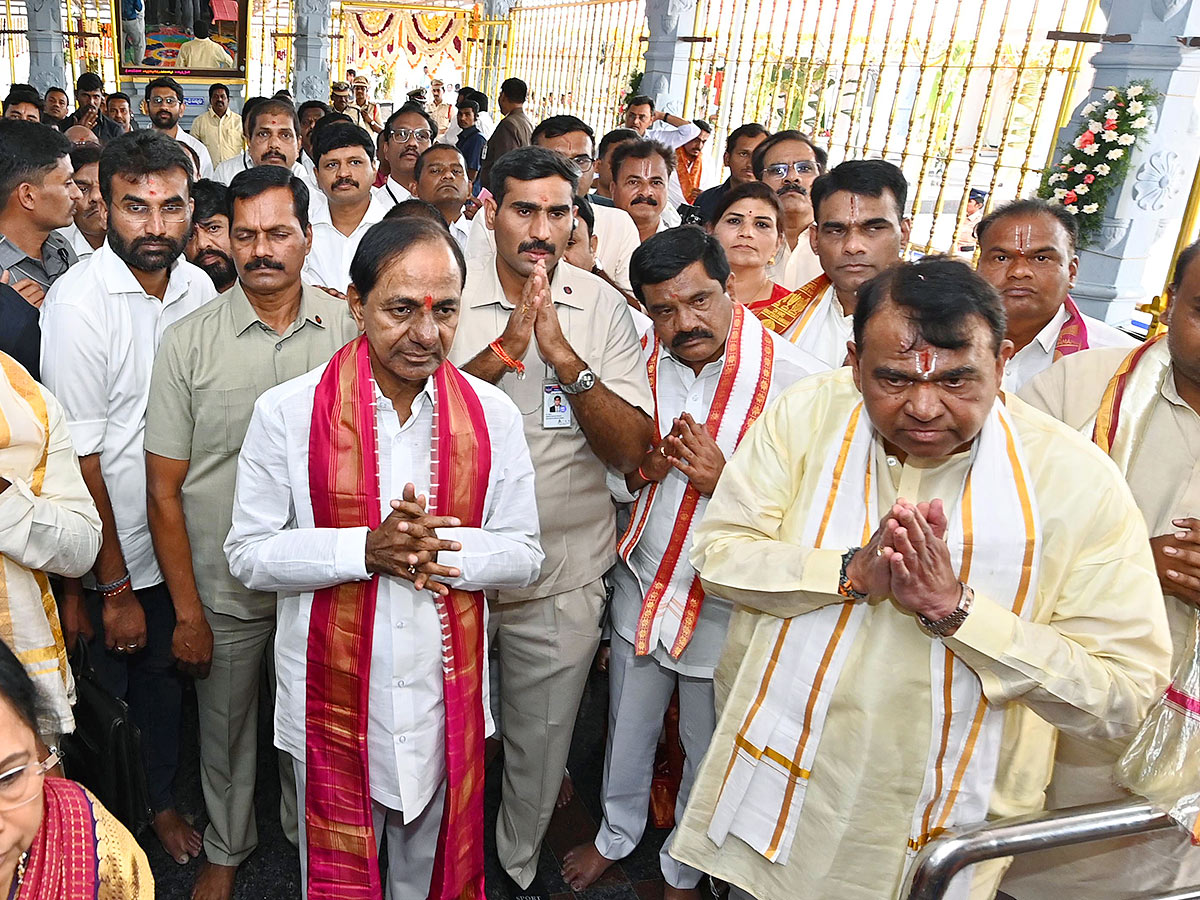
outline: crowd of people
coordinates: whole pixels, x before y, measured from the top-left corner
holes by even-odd
[[[204,856],[192,897],[229,900],[240,864],[256,850],[257,718],[273,716],[285,831],[299,849],[305,898],[472,898],[484,895],[484,741],[500,741],[497,897],[547,898],[538,860],[557,802],[572,789],[566,762],[585,684],[595,665],[607,671],[609,698],[599,833],[566,855],[562,876],[578,892],[635,849],[646,829],[657,745],[674,702],[683,756],[671,832],[659,856],[666,900],[691,900],[727,888],[734,900],[877,900],[898,895],[916,853],[947,830],[994,817],[1117,797],[1111,769],[1186,655],[1200,597],[1200,520],[1194,483],[1200,455],[1200,252],[1191,246],[1177,260],[1166,335],[1144,342],[1081,312],[1070,294],[1078,268],[1076,220],[1064,208],[1031,198],[967,210],[978,222],[955,245],[976,257],[902,260],[911,228],[904,174],[884,159],[831,160],[808,134],[743,123],[725,141],[726,180],[702,190],[708,123],[675,118],[640,94],[625,100],[623,126],[601,135],[569,113],[531,119],[523,80],[504,80],[492,123],[486,95],[467,87],[380,113],[357,78],[324,98],[252,97],[236,112],[219,82],[188,133],[180,84],[159,76],[134,100],[82,74],[71,112],[65,91],[13,87],[0,122],[0,760],[0,897],[143,897],[154,891],[144,854],[90,792],[59,776],[57,746],[75,728],[71,656],[82,643],[99,682],[127,704],[140,732],[155,835],[177,863]],[[1177,831],[977,865],[954,881],[953,897],[1121,897],[1200,882],[1200,852]],[[175,803],[184,680],[195,682],[206,829],[200,834]],[[274,709],[258,708],[265,678]]]

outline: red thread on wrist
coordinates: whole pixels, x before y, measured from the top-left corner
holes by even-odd
[[[499,338],[488,345],[493,352],[507,368],[514,370],[520,375],[525,375],[525,365],[520,361],[515,359],[504,350],[500,343]]]

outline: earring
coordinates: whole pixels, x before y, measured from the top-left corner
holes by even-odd
[[[768,263],[768,265],[771,266],[775,265],[776,261],[776,259],[774,255],[773,255],[769,258]]]

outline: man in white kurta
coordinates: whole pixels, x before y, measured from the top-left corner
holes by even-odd
[[[653,236],[635,252],[631,272],[636,293],[655,323],[644,351],[662,441],[648,451],[638,470],[612,486],[615,498],[634,504],[630,525],[618,542],[619,560],[609,576],[615,590],[611,604],[612,654],[609,666],[609,724],[601,802],[604,818],[594,842],[568,852],[563,872],[574,890],[580,890],[613,862],[632,853],[646,826],[657,738],[674,689],[680,696],[679,726],[686,757],[675,812],[681,819],[695,773],[715,726],[712,675],[724,641],[732,606],[724,598],[702,592],[688,558],[692,529],[701,519],[722,468],[747,426],[788,386],[827,367],[764,328],[725,292],[730,270],[716,238],[691,226]],[[669,899],[683,897],[700,882],[701,873],[669,856],[669,837],[659,857]]]
[[[1083,314],[1069,295],[1079,267],[1076,246],[1078,231],[1074,217],[1059,205],[1036,199],[1023,199],[1001,206],[983,219],[976,229],[980,252],[977,270],[1004,298],[1008,322],[1008,336],[1016,350],[1006,369],[1003,388],[1015,392],[1058,359],[1089,348],[1120,347],[1130,350],[1136,343],[1135,339],[1098,319]]]
[[[691,552],[705,588],[737,603],[716,680],[719,723],[671,851],[675,857],[736,885],[733,897],[875,900],[899,896],[907,869],[919,848],[946,829],[1041,808],[1056,728],[1085,739],[1130,736],[1166,680],[1171,642],[1144,527],[1127,489],[1108,460],[1083,437],[999,390],[1008,345],[999,300],[962,262],[930,260],[899,267],[861,292],[852,366],[796,384],[759,418],[726,466]],[[948,897],[992,897],[1003,861],[958,876]]]
[[[1121,348],[1098,349],[1067,356],[1028,383],[1019,396],[1091,439],[1100,413],[1108,406],[1108,387],[1133,363],[1120,402],[1116,440],[1111,455],[1125,476],[1151,537],[1174,648],[1173,673],[1189,652],[1199,593],[1195,586],[1196,568],[1187,557],[1193,552],[1200,499],[1200,418],[1197,414],[1200,349],[1196,301],[1200,283],[1200,269],[1193,256],[1177,264],[1168,335],[1130,360],[1131,352]],[[1086,895],[1094,900],[1123,900],[1127,897],[1181,889],[1200,883],[1200,853],[1181,830],[1171,830],[1090,844],[1081,844],[1017,857],[1003,884],[1004,891],[1018,900]],[[1113,784],[1113,768],[1128,742],[1084,742],[1064,733],[1057,742],[1053,777],[1047,790],[1047,807],[1058,808],[1131,797]]]
[[[366,737],[370,791],[377,843],[388,832],[390,899],[399,900],[428,895],[445,791],[446,712],[443,703],[442,629],[434,593],[423,588],[426,573],[452,588],[473,591],[524,587],[536,577],[542,560],[532,467],[517,408],[497,387],[466,376],[483,409],[492,456],[481,527],[430,527],[437,541],[436,566],[379,568],[376,549],[399,501],[430,496],[436,408],[433,376],[453,339],[465,269],[449,248],[450,236],[430,222],[407,220],[386,224],[369,245],[376,275],[351,292],[351,307],[370,348],[382,525],[377,528],[316,528],[310,490],[310,447],[315,397],[325,366],[269,390],[257,402],[240,456],[232,526],[225,548],[232,574],[252,589],[279,592],[275,745],[294,757],[299,805],[305,805],[307,652],[314,592],[330,586],[379,578],[370,661],[369,713]],[[303,858],[307,828],[301,815]]]
[[[846,358],[846,346],[851,337],[857,290],[875,275],[898,263],[912,223],[905,215],[907,184],[900,168],[881,160],[856,160],[845,162],[813,181],[811,191],[814,224],[808,231],[811,247],[820,261],[822,274],[770,305],[755,311],[766,328],[780,334],[830,367],[842,366]]]

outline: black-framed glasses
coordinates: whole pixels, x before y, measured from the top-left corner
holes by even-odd
[[[149,99],[148,104],[151,106],[165,106],[171,109],[181,104],[177,97],[171,96],[157,96]]]
[[[587,154],[581,154],[569,158],[575,165],[581,169],[587,168],[595,162],[595,158]]]

